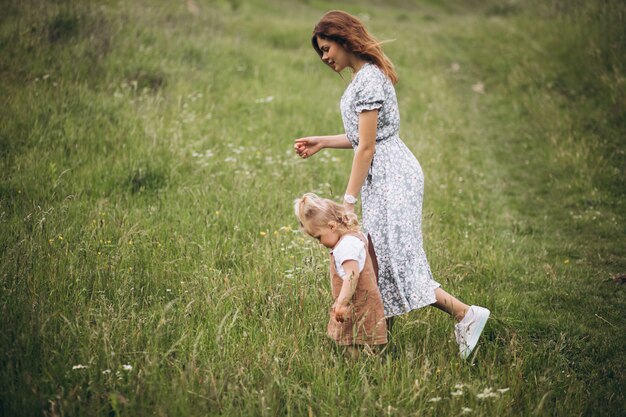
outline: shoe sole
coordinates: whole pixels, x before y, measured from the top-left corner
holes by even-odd
[[[462,358],[465,359],[470,355],[476,346],[481,335],[488,320],[490,316],[490,310],[485,308],[486,312],[485,316],[481,318],[481,320],[476,323],[475,328],[472,339],[468,342],[468,347],[465,351],[465,353],[461,353]]]

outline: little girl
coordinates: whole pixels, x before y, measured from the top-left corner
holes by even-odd
[[[358,346],[383,345],[387,343],[387,331],[382,300],[377,283],[376,261],[372,246],[368,244],[368,239],[360,231],[356,215],[346,211],[343,206],[331,200],[321,198],[314,194],[308,192],[294,202],[295,213],[304,232],[315,238],[323,245],[330,249],[330,272],[332,296],[334,300],[330,313],[330,318],[327,329],[328,336],[342,346],[346,346],[352,355],[358,354]]]

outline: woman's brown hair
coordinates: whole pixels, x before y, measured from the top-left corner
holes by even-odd
[[[351,52],[361,58],[378,66],[389,78],[393,84],[397,83],[398,77],[392,63],[383,52],[379,41],[369,33],[363,23],[357,18],[345,12],[337,10],[333,10],[326,13],[315,26],[311,39],[313,47],[321,58],[323,54],[317,42],[317,37],[328,40],[337,42]]]

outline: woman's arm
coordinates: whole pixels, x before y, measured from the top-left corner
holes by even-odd
[[[325,148],[346,149],[352,149],[351,143],[348,140],[346,134],[338,134],[340,135],[322,136],[315,136],[296,139],[294,144],[294,148],[297,154],[302,158],[306,158],[312,156],[320,150]]]
[[[344,321],[350,310],[350,304],[358,283],[359,273],[358,264],[356,260],[347,260],[342,265],[347,278],[344,279],[340,292],[334,304],[333,309],[335,315],[335,319],[340,322]]]
[[[329,136],[323,136],[319,137],[323,144],[323,148],[346,149],[352,149],[352,146],[348,139],[346,133],[342,134]]]
[[[372,161],[374,156],[378,115],[378,110],[362,111],[359,116],[359,144],[354,156],[350,177],[346,191],[346,194],[357,196],[366,178]],[[346,207],[354,212],[354,205],[345,203]]]

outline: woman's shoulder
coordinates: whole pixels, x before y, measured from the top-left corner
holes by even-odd
[[[356,74],[352,84],[355,91],[361,94],[369,94],[373,91],[383,90],[385,84],[388,79],[379,67],[373,63],[366,63]]]
[[[357,74],[357,78],[360,75],[361,80],[364,82],[372,82],[370,81],[384,82],[387,78],[383,71],[379,68],[376,64],[367,62],[361,69]]]

